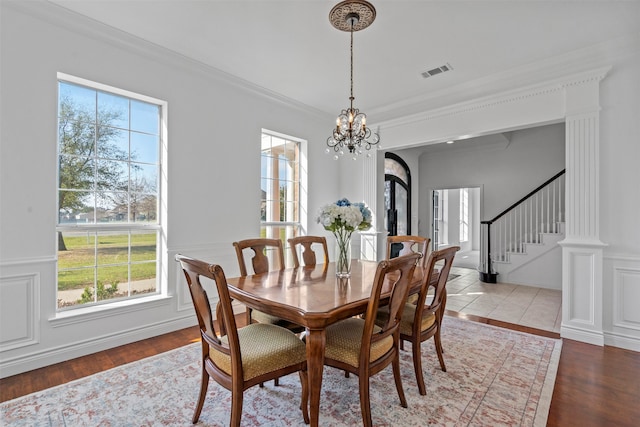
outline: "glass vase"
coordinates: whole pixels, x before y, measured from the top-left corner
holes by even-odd
[[[345,278],[350,277],[351,267],[351,238],[342,238],[344,239],[337,238],[336,241],[335,251],[335,256],[336,276],[340,278]]]

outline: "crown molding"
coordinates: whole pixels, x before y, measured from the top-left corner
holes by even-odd
[[[635,34],[616,38],[580,49],[494,74],[446,89],[421,95],[394,103],[387,104],[381,107],[368,109],[368,115],[377,123],[390,122],[402,115],[409,115],[416,111],[425,111],[437,109],[453,104],[458,104],[470,99],[485,97],[489,94],[493,94],[524,86],[534,85],[538,82],[558,79],[559,73],[566,75],[580,74],[584,70],[598,69],[609,65],[623,58],[636,55],[640,52],[640,32]]]
[[[447,116],[459,115],[476,110],[487,109],[501,104],[517,102],[523,99],[550,94],[564,90],[564,88],[602,80],[611,70],[612,66],[607,66],[596,69],[563,76],[551,80],[520,88],[486,96],[431,110],[426,110],[422,112],[399,118],[377,123],[383,130],[412,123],[431,120]]]
[[[162,63],[173,68],[181,68],[190,72],[195,72],[242,90],[246,92],[323,119],[330,117],[328,113],[250,82],[164,47],[158,45],[58,5],[45,0],[20,1],[16,0],[2,0],[2,8],[7,7],[16,11],[82,36],[91,38],[97,41],[107,43],[113,46],[147,59]]]

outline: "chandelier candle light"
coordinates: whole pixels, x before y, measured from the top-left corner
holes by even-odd
[[[379,144],[379,135],[372,132],[366,125],[366,115],[353,106],[354,101],[353,90],[353,33],[368,27],[375,20],[376,12],[372,4],[365,0],[345,0],[333,7],[329,15],[330,22],[337,29],[350,32],[350,51],[351,55],[350,78],[350,104],[349,108],[342,110],[336,121],[336,126],[332,134],[327,140],[327,153],[331,153],[333,147],[335,160],[344,155],[345,147],[356,161],[357,155],[363,153],[363,147],[370,151],[372,145]]]
[[[330,231],[334,234],[336,241],[336,254],[335,258],[336,268],[336,275],[340,278],[350,277],[351,265],[351,236],[354,231],[363,231],[371,228],[372,215],[370,210],[366,207],[364,203],[351,203],[348,199],[344,198],[334,203],[323,206],[320,211],[317,218],[317,223],[322,224],[326,230]]]

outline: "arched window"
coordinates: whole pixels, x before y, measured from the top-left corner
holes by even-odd
[[[411,177],[409,168],[405,161],[397,155],[388,151],[385,155],[385,228],[389,235],[411,235]]]

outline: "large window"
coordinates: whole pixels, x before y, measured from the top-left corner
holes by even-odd
[[[461,188],[459,193],[460,197],[459,204],[460,209],[459,222],[460,226],[459,233],[459,242],[467,242],[469,239],[469,188]]]
[[[300,205],[300,185],[301,181],[300,170],[300,141],[291,137],[263,130],[261,146],[261,237],[278,238],[282,240],[288,265],[291,262],[288,247],[287,239],[299,235],[301,226]]]
[[[160,217],[159,213],[162,127],[165,103],[150,98],[61,74],[58,83],[58,221],[56,229],[58,246],[58,276],[57,293],[58,309],[74,308],[107,303],[157,293],[159,289],[157,278],[160,265]]]

